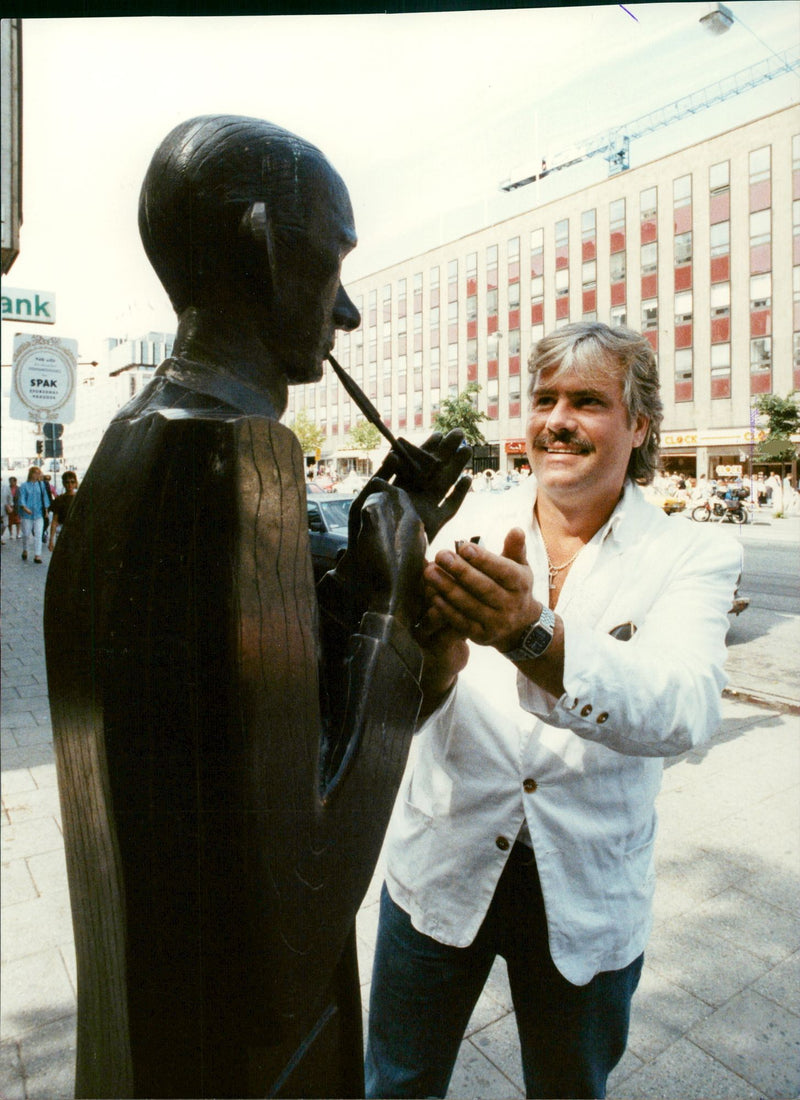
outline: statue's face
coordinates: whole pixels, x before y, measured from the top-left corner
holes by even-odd
[[[322,376],[323,364],[334,345],[337,330],[350,331],[360,325],[360,315],[341,285],[341,269],[344,258],[355,246],[357,240],[350,201],[344,183],[329,166],[315,166],[311,177],[303,180],[305,216],[304,227],[272,228],[272,256],[273,297],[266,321],[266,337],[273,359],[283,370],[290,385],[318,381]]]

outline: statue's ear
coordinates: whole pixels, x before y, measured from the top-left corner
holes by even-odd
[[[262,263],[269,272],[271,284],[275,285],[277,273],[276,268],[276,258],[272,228],[266,204],[262,201],[252,203],[240,221],[239,230],[239,235],[252,241]]]

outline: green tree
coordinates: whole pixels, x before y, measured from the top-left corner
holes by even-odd
[[[464,430],[465,440],[470,445],[484,445],[486,441],[478,425],[489,418],[486,413],[478,409],[477,396],[481,389],[480,383],[468,382],[466,389],[454,397],[449,397],[442,401],[433,423],[433,429],[444,433],[457,428]]]
[[[366,452],[372,451],[378,447],[381,441],[381,435],[377,427],[365,420],[358,420],[348,435],[352,449],[360,450]]]
[[[304,454],[316,454],[321,447],[325,439],[325,432],[315,423],[309,417],[305,409],[300,409],[290,427],[298,439]]]
[[[790,436],[800,431],[800,409],[797,402],[797,391],[794,391],[784,398],[776,394],[764,394],[757,399],[756,406],[759,412],[766,417],[768,422],[766,438],[758,444],[756,454],[759,459],[790,464],[797,456],[797,448],[792,442]]]

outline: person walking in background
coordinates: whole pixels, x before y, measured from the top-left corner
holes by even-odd
[[[59,533],[69,514],[78,486],[78,479],[74,471],[67,471],[62,476],[63,492],[54,498],[49,509],[52,516],[48,545],[48,549],[52,552]]]
[[[21,526],[17,503],[19,490],[16,477],[11,476],[7,487],[3,490],[2,505],[9,541],[21,538]]]
[[[27,480],[19,489],[18,500],[18,508],[21,520],[23,548],[22,559],[27,561],[29,544],[31,542],[34,555],[34,563],[41,564],[42,541],[46,515],[51,503],[50,495],[41,479],[41,470],[34,466],[29,469]]]

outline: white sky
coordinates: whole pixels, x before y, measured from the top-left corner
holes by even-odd
[[[10,362],[13,331],[77,338],[80,360],[103,359],[103,338],[174,329],[174,315],[138,241],[137,212],[138,189],[154,149],[173,126],[192,115],[218,112],[266,117],[316,143],[339,170],[350,189],[360,243],[345,265],[345,282],[604,177],[607,169],[602,156],[510,195],[499,192],[499,181],[529,175],[546,156],[615,124],[621,124],[800,41],[799,1],[729,3],[739,22],[724,36],[712,37],[697,24],[708,5],[692,2],[451,13],[285,17],[57,19],[24,21],[24,216],[20,255],[5,282],[12,287],[56,292],[58,322],[54,327],[2,323],[2,362]],[[785,76],[632,145],[633,166],[798,100],[799,80]]]

